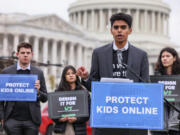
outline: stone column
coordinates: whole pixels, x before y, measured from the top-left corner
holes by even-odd
[[[135,20],[135,32],[139,32],[139,25],[140,21],[139,20],[139,9],[136,9]]]
[[[71,13],[71,22],[74,23],[74,13]]]
[[[157,21],[158,26],[157,24],[158,27],[157,27],[159,35],[161,32],[161,12],[158,12],[158,23]]]
[[[120,13],[121,12],[121,8],[118,8],[117,13]],[[112,10],[112,9],[111,8],[111,10]]]
[[[155,27],[156,29],[155,24],[155,20],[156,22],[155,17],[155,11],[152,10],[152,20],[151,25],[152,23],[152,28],[151,32],[154,33],[155,33]]]
[[[52,47],[52,51],[51,49],[52,53],[51,51],[52,57],[52,64],[57,64],[57,41],[55,40],[53,40]],[[56,66],[52,66],[51,70],[52,68],[52,74],[54,78],[54,82],[55,80],[54,84],[55,86],[56,82],[57,68]]]
[[[34,57],[33,55],[34,60],[38,62],[39,54],[39,38],[38,37],[34,37],[34,48],[33,46]]]
[[[104,22],[103,9],[99,9],[99,15],[100,19],[99,22],[100,20],[99,25],[100,23],[99,31],[102,32],[104,31]]]
[[[74,19],[74,23],[77,24],[78,24],[78,13],[76,12],[74,12],[74,17],[75,15]]]
[[[29,43],[29,36],[25,35],[24,41],[28,43]]]
[[[70,22],[73,22],[73,13],[71,13],[69,14]]]
[[[64,65],[68,64],[67,63],[66,58],[66,54],[65,56],[66,52],[66,43],[62,41],[61,44],[61,63]]]
[[[81,11],[78,11],[78,24],[81,25]]]
[[[14,40],[13,51],[16,52],[17,52],[17,47],[19,43],[19,35],[18,34],[14,34]]]
[[[75,65],[74,61],[75,61],[74,48],[74,44],[71,43],[69,44],[70,46],[69,59],[69,64],[73,65],[74,66]]]
[[[77,56],[77,67],[82,66],[82,46],[80,45],[78,45]]]
[[[73,19],[73,23],[76,24],[76,13],[73,13],[72,15]]]
[[[130,15],[131,15],[131,9],[127,9],[127,12],[126,13]]]
[[[93,48],[88,48],[88,54],[89,58],[87,62],[89,63],[87,63],[88,65],[87,67],[90,71],[90,66],[92,59]]]
[[[165,35],[165,25],[164,27],[165,23],[165,14],[163,12],[162,16],[162,20],[161,29],[162,34]]]
[[[92,54],[90,54],[89,48],[85,48],[85,53],[86,57],[85,61],[85,65],[89,72],[90,67],[89,69],[90,66],[91,60],[91,59],[88,58],[92,56]]]
[[[55,40],[53,40],[52,47],[52,51],[51,49],[52,53],[51,51],[52,57],[52,62],[53,64],[57,64],[57,41]]]
[[[86,30],[87,28],[87,12],[89,12],[85,10],[84,12],[83,21],[83,25]]]
[[[108,19],[109,25],[111,28],[110,24],[111,25],[110,21],[109,21],[112,15],[112,9],[108,9]]]
[[[95,22],[94,24],[95,20],[95,10],[93,8],[91,11],[91,31],[93,32],[95,30],[94,25],[95,27]]]
[[[167,36],[169,36],[169,15],[167,15]]]
[[[154,74],[154,67],[152,63],[150,63],[149,66],[149,74],[152,75]]]
[[[8,56],[9,52],[8,51],[8,35],[6,34],[4,34],[3,43],[3,56]]]
[[[48,58],[48,39],[44,39],[43,48],[43,63],[47,64]],[[48,72],[48,68],[46,67],[44,67],[44,74],[47,78]]]
[[[86,68],[88,67],[88,59],[87,58],[88,54],[88,50],[85,46],[84,49],[84,57],[83,55],[84,59],[84,63],[83,63]]]
[[[149,23],[148,22],[148,11],[146,10],[144,10],[144,31],[147,32],[148,32]]]

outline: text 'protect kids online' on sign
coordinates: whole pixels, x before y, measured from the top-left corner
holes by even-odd
[[[91,102],[91,116],[91,126],[97,128],[127,128],[148,129],[162,129],[163,127],[163,88],[164,88],[163,84],[139,83],[114,83],[94,82],[92,83],[92,87]]]
[[[35,82],[38,78],[37,75],[23,75],[17,74],[0,74],[0,101],[36,101],[37,99],[37,91],[34,86]]]

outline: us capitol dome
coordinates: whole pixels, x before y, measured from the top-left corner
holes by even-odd
[[[68,10],[70,19],[70,23],[76,25],[82,29],[95,37],[104,44],[105,43],[112,42],[113,38],[110,32],[110,22],[109,20],[112,14],[119,12],[123,12],[129,14],[133,17],[133,32],[129,37],[129,41],[134,45],[144,50],[148,53],[150,68],[150,74],[153,74],[153,69],[160,51],[163,47],[170,46],[176,46],[170,42],[169,33],[169,19],[171,10],[168,4],[167,4],[161,0],[77,0],[71,4]]]

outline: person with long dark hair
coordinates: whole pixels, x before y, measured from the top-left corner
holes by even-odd
[[[62,118],[57,119],[59,120],[54,120],[56,124],[56,126],[54,127],[58,128],[59,134],[57,135],[86,135],[86,121],[88,121],[89,117],[82,117],[84,118],[76,117],[64,117]],[[73,66],[69,65],[70,66],[66,66],[63,71],[62,74],[60,83],[56,91],[57,92],[63,91],[80,90],[86,90],[80,82],[80,80],[78,76],[76,74],[76,70]]]
[[[178,54],[175,49],[174,49],[170,47],[167,47],[162,49],[158,58],[158,60],[156,64],[155,71],[155,75],[180,75],[180,60]],[[151,131],[152,135],[180,135],[179,126],[179,121],[178,116],[179,116],[178,112],[177,112],[171,107],[166,104],[164,106],[164,130],[160,131]],[[173,103],[176,107],[180,108],[180,103],[175,102]]]
[[[180,60],[178,54],[175,49],[174,49],[170,47],[167,47],[162,49],[158,58],[158,62],[156,64],[155,71],[162,75],[179,75],[180,73]]]

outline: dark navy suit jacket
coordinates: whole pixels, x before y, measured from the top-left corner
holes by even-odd
[[[113,78],[113,44],[111,43],[104,46],[98,48],[94,50],[92,56],[92,60],[90,74],[88,80],[89,81],[83,81],[83,85],[87,87],[88,90],[91,90],[91,82],[94,81],[100,81],[100,80],[102,77]],[[128,64],[127,73],[127,77],[135,82],[142,82],[143,79],[144,83],[145,82],[149,82],[149,65],[148,60],[147,53],[142,50],[137,48],[130,44],[129,43],[128,53],[128,57],[127,66]],[[96,135],[110,135],[108,134],[117,135],[147,135],[147,130],[142,130],[122,129],[99,129],[95,128],[94,130],[93,128],[93,134]],[[142,80],[140,80],[133,72],[132,74],[132,70],[139,76],[142,78]]]
[[[113,65],[112,67],[113,61],[113,44],[111,43],[104,46],[97,48],[93,51],[92,58],[90,74],[88,81],[83,84],[90,90],[91,81],[98,81],[103,77],[112,78],[113,76]],[[142,50],[139,49],[130,44],[129,43],[128,54],[128,60],[127,64],[128,66],[127,73],[127,77],[135,82],[140,82],[142,81],[129,70],[130,69],[131,69],[146,82],[149,82],[149,65],[148,60],[147,53]]]

